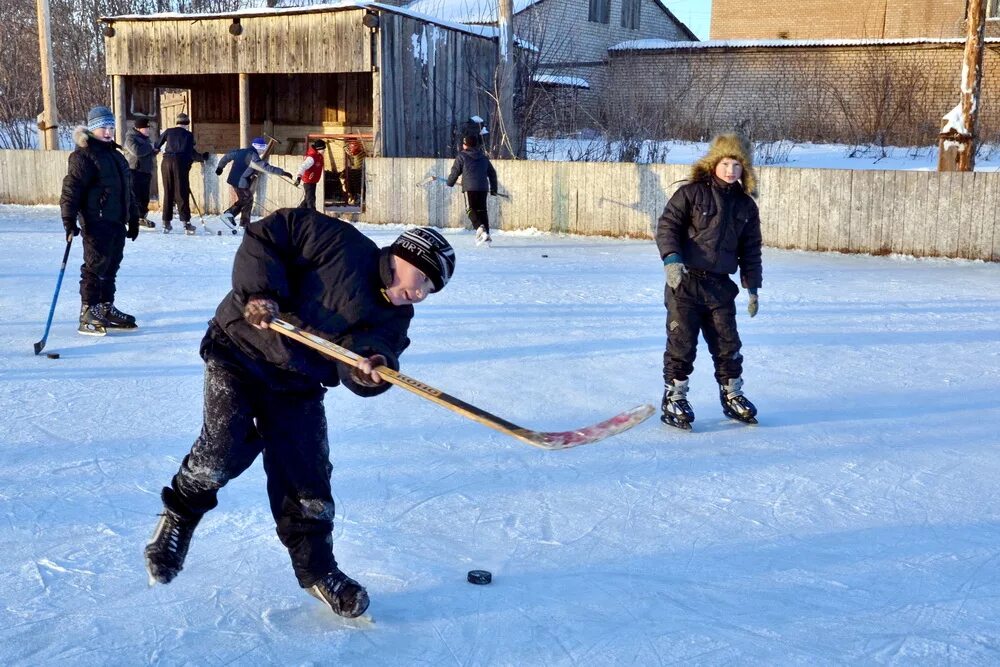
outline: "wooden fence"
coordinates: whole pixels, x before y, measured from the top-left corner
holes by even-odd
[[[878,254],[892,253],[1000,261],[1000,173],[957,173],[805,169],[758,167],[762,226],[765,243],[771,247]],[[510,196],[489,199],[491,225],[502,230],[531,229],[574,234],[650,238],[656,219],[689,167],[682,165],[521,161],[495,161],[502,193]],[[447,188],[443,182],[451,165],[449,160],[406,158],[371,158],[366,161],[366,207],[359,220],[377,223],[428,224],[447,227],[466,226],[465,202],[459,187]],[[25,204],[57,203],[68,153],[4,150],[0,152],[0,202]],[[190,174],[196,200],[207,214],[229,205],[228,190],[209,167],[205,176],[197,163]],[[279,179],[270,178],[259,200],[267,209],[297,205],[301,192]],[[277,156],[272,162],[293,173],[300,162],[299,156]]]

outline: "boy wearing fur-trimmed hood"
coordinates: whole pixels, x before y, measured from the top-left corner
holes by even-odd
[[[760,218],[755,200],[756,182],[752,161],[752,148],[744,138],[735,134],[723,134],[714,138],[707,154],[693,165],[688,182],[680,187],[670,199],[658,221],[656,240],[666,277],[665,302],[667,309],[667,343],[664,355],[664,392],[661,421],[683,429],[690,429],[694,414],[687,397],[689,379],[695,358],[699,333],[704,337],[713,359],[724,415],[748,423],[756,423],[756,408],[743,394],[741,341],[737,330],[735,300],[740,288],[728,277],[739,269],[742,286],[750,292],[748,313],[754,318],[758,310],[757,290],[762,284]]]

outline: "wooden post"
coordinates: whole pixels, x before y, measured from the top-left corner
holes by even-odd
[[[513,32],[513,0],[499,0],[499,17],[498,63],[496,73],[496,90],[500,128],[500,138],[499,157],[510,158],[516,157],[520,149],[520,142],[516,119],[514,118],[513,107],[515,71]]]
[[[125,77],[122,75],[113,75],[112,80],[113,105],[115,117],[115,141],[120,144],[124,144],[124,139],[126,132],[126,108]]]
[[[240,139],[240,147],[245,147],[249,146],[251,141],[250,126],[250,110],[249,87],[249,75],[245,73],[239,73],[239,105]]]
[[[37,0],[36,6],[37,12],[41,73],[43,110],[38,120],[38,126],[42,136],[42,142],[44,150],[58,150],[58,114],[56,106],[56,96],[53,69],[53,61],[50,25],[49,0]]]
[[[961,91],[959,104],[943,118],[943,126],[939,136],[939,171],[973,171],[975,162],[975,141],[982,76],[985,28],[986,0],[968,0],[966,21],[967,33],[961,78]]]

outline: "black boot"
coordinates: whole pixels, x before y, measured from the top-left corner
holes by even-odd
[[[725,415],[730,418],[750,424],[757,424],[755,417],[757,409],[744,395],[742,391],[743,382],[741,378],[729,379],[726,384],[720,384],[720,401]]]
[[[666,424],[686,430],[691,430],[691,423],[696,419],[687,397],[689,380],[675,380],[666,384],[665,390],[661,407],[662,411],[661,421]]]
[[[309,593],[329,606],[336,614],[349,618],[354,618],[364,613],[370,604],[367,592],[360,584],[343,573],[335,566],[333,571],[323,577],[307,589]]]
[[[152,536],[145,549],[146,568],[150,578],[150,586],[156,582],[166,584],[173,580],[182,569],[192,536],[200,518],[191,519],[165,507]]]
[[[103,304],[93,304],[95,305],[82,304],[80,313],[78,333],[86,335],[103,336],[107,334],[107,328],[111,325],[104,316],[103,311]]]
[[[111,328],[120,329],[133,329],[137,328],[135,317],[119,310],[114,306],[112,302],[106,302],[101,305],[104,316]]]

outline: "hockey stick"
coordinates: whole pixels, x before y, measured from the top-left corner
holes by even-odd
[[[375,370],[388,382],[438,404],[463,416],[533,446],[547,450],[559,450],[596,442],[623,432],[640,423],[653,414],[654,408],[649,405],[640,405],[596,424],[572,431],[556,432],[541,432],[523,428],[392,369],[379,365]],[[347,349],[280,319],[270,321],[270,328],[328,356],[356,368],[361,357]]]
[[[68,235],[65,249],[55,289],[42,339],[34,344],[34,354],[38,356],[44,347],[48,337],[53,319],[55,309],[68,260],[73,238],[73,235]]]

